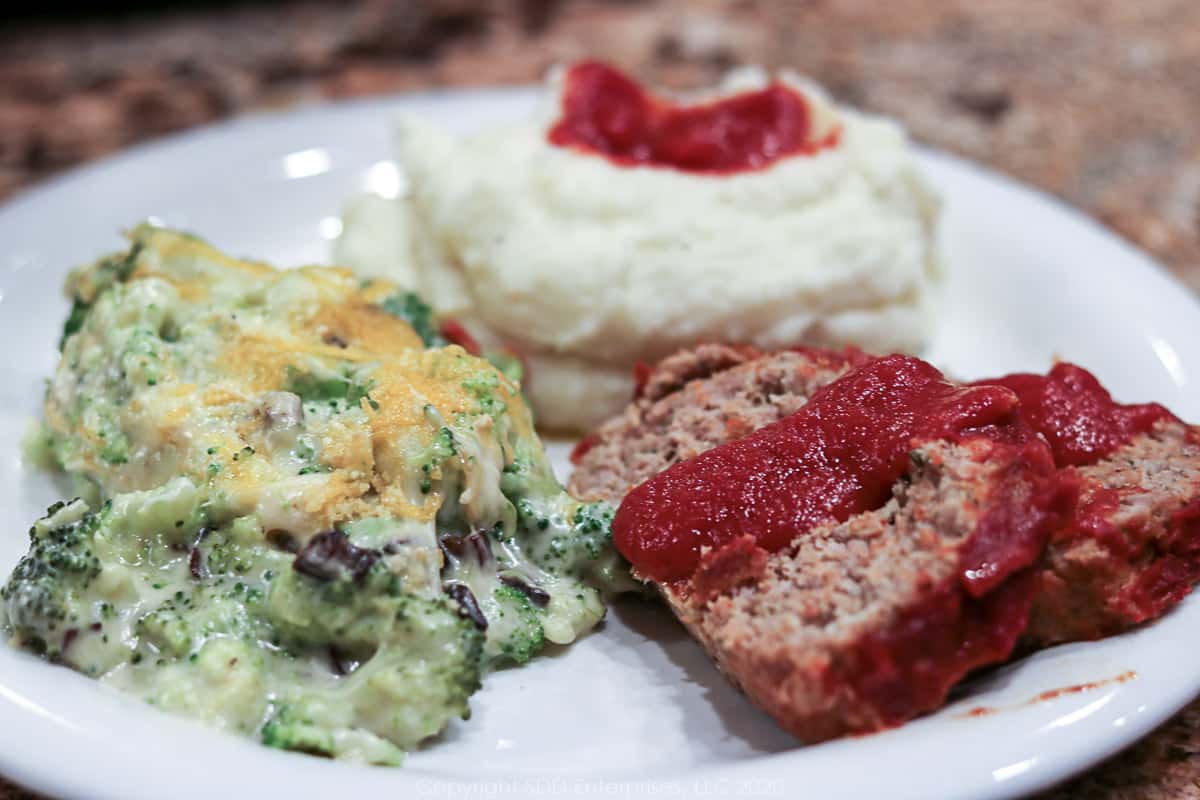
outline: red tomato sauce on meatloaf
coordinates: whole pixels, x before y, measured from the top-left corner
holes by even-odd
[[[1133,439],[1135,435],[1149,432],[1159,420],[1176,419],[1165,407],[1156,403],[1125,405],[1114,402],[1110,394],[1090,372],[1073,364],[1059,363],[1046,375],[1019,373],[980,382],[975,385],[1001,385],[1015,392],[1021,402],[1021,414],[1032,427],[1044,436],[1051,448],[1057,467],[1092,465]]]
[[[613,524],[615,546],[642,575],[663,582],[690,578],[700,563],[702,550],[716,550],[749,533],[761,549],[773,553],[815,526],[881,507],[892,495],[893,484],[909,469],[913,442],[938,439],[956,442],[979,436],[1019,453],[1018,461],[1044,474],[1053,470],[1048,450],[1020,416],[1017,395],[997,384],[968,387],[949,384],[937,369],[918,359],[899,355],[876,359],[819,390],[800,412],[676,465],[631,490],[619,508]],[[1051,499],[1045,505],[1018,504],[1001,508],[981,526],[974,551],[964,559],[962,580],[970,593],[981,597],[1014,570],[1031,563],[1042,544]]]
[[[1081,488],[1079,500],[1051,539],[1051,547],[1058,553],[1080,550],[1103,552],[1113,574],[1122,574],[1116,565],[1144,565],[1131,571],[1120,591],[1107,596],[1107,610],[1130,624],[1156,618],[1188,594],[1200,574],[1200,501],[1193,500],[1172,511],[1164,522],[1127,513],[1151,494],[1147,486],[1107,486],[1089,475],[1089,468],[1116,453],[1142,435],[1152,436],[1163,425],[1187,426],[1160,403],[1118,404],[1090,372],[1073,364],[1059,363],[1046,375],[1019,373],[983,383],[1008,387],[1021,399],[1021,416],[1049,442],[1062,482],[1076,482]],[[1144,552],[1152,539],[1153,559]],[[1194,431],[1187,429],[1186,438],[1195,442]],[[1165,529],[1161,535],[1153,531],[1160,524]]]

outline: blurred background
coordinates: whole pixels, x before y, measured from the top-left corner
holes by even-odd
[[[65,169],[158,136],[244,113],[279,110],[310,103],[431,88],[535,81],[554,63],[589,56],[604,58],[663,88],[709,84],[730,67],[748,63],[793,67],[815,78],[843,102],[898,117],[922,143],[965,155],[1059,195],[1154,254],[1194,289],[1200,289],[1200,2],[1196,0],[973,0],[757,0],[346,0],[342,2],[43,2],[0,12],[0,200]],[[1194,705],[1142,744],[1053,794],[1065,798],[1200,798],[1200,707]],[[0,782],[0,798],[23,796]]]
[[[17,5],[0,23],[0,198],[72,165],[153,137],[244,112],[430,87],[526,82],[538,79],[552,63],[588,55],[604,57],[659,85],[679,87],[708,83],[731,66],[744,63],[792,66],[815,77],[843,101],[899,117],[921,141],[983,161],[1076,204],[1166,261],[1191,287],[1200,289],[1200,7],[1198,0],[1061,0],[1051,3],[1028,0],[758,0],[345,0],[341,2],[44,2]]]

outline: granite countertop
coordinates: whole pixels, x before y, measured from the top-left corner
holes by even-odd
[[[1023,0],[949,3],[938,0],[778,0],[718,2],[712,0],[432,0],[427,2],[345,1],[193,6],[185,13],[140,12],[119,19],[9,20],[0,31],[0,199],[58,171],[146,139],[252,110],[430,87],[529,82],[558,60],[603,56],[662,86],[681,87],[705,84],[736,64],[789,65],[814,77],[843,101],[896,116],[923,142],[975,159],[1056,194],[1086,211],[1159,258],[1192,289],[1200,288],[1200,4],[1193,0],[1069,0],[1036,4]],[[1200,797],[1200,701],[1140,743],[1045,797],[1118,800]],[[0,800],[30,797],[0,781]]]

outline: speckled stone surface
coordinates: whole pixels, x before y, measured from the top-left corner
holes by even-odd
[[[432,0],[428,2],[349,0],[341,3],[289,2],[130,16],[116,21],[14,22],[0,26],[0,197],[7,197],[58,171],[146,139],[252,110],[430,87],[535,81],[552,63],[591,55],[609,59],[664,87],[703,85],[736,64],[788,65],[813,76],[842,100],[901,118],[920,141],[973,158],[1061,196],[1153,253],[1194,290],[1200,287],[1200,4],[1194,0],[1061,0],[1055,4],[1020,0],[805,0],[718,2],[714,0]],[[1136,746],[1044,797],[1110,800],[1200,798],[1200,706],[1197,702]],[[30,797],[16,788],[0,783],[0,800]]]

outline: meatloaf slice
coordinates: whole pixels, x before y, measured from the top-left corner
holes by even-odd
[[[1039,593],[1022,647],[1028,648],[1103,637],[1160,616],[1181,600],[1200,576],[1200,437],[1196,428],[1187,425],[1159,403],[1119,404],[1090,372],[1069,363],[1057,363],[1046,375],[1016,374],[990,380],[1014,391],[1021,401],[1022,416],[1048,442],[1063,481],[1075,485],[1078,498],[1073,509],[1051,536],[1038,574]]]
[[[1153,407],[1116,405],[1090,373],[1062,363],[1045,376],[1009,376],[1001,380],[1034,409],[1046,405],[1030,394],[1058,381],[1076,398],[1092,398],[1091,403],[1055,404],[1061,413],[1030,413],[1031,422],[1049,441],[1065,481],[1076,484],[1080,498],[1073,514],[1053,533],[1038,573],[1039,593],[1022,647],[1027,649],[1108,636],[1160,616],[1184,597],[1200,576],[1200,433],[1163,410],[1151,431],[1136,434],[1105,455],[1090,454],[1063,440],[1067,433],[1093,443],[1098,437],[1077,423],[1112,413],[1153,411]],[[766,354],[749,349],[709,344],[671,356],[648,373],[644,392],[623,414],[600,427],[578,462],[570,484],[573,491],[618,503],[632,487],[672,465],[798,411],[815,391],[868,358],[861,353],[812,350]]]
[[[1022,648],[1107,636],[1164,614],[1200,580],[1200,433],[1160,407],[1117,405],[1087,371],[1061,363],[1047,376],[1011,376],[997,381],[1018,393],[1023,407],[1039,411],[1022,415],[1050,444],[1058,469],[1059,499],[1076,497],[1054,525],[1048,545],[1028,579],[1032,595],[1006,586],[983,600],[955,594],[947,577],[954,545],[968,525],[969,502],[956,516],[945,511],[975,493],[964,470],[974,459],[959,446],[937,441],[921,449],[929,457],[907,476],[885,508],[820,528],[789,549],[769,554],[746,541],[706,556],[693,580],[659,586],[674,611],[735,682],[790,730],[810,740],[892,724],[930,705],[952,673],[937,671],[939,632],[956,628],[980,659],[993,658],[1005,642],[985,635],[1029,612]],[[619,502],[631,488],[668,467],[796,412],[823,386],[870,359],[862,354],[809,351],[768,354],[714,346],[681,353],[649,372],[643,393],[623,415],[600,428],[570,482],[573,490]],[[916,594],[903,595],[913,574],[936,600],[924,607]],[[859,676],[869,650],[892,666]],[[884,645],[869,630],[878,622],[882,631],[907,630],[913,638],[886,636]],[[929,654],[926,662],[891,655],[913,645]],[[945,625],[919,622],[922,612],[943,608]],[[1057,384],[1062,393],[1038,399],[1030,393]],[[1016,617],[999,619],[1005,603],[1012,603]],[[940,524],[922,527],[931,514],[943,514]],[[988,465],[977,462],[969,470],[978,477]],[[911,544],[917,540],[934,547],[926,552]],[[921,680],[928,673],[945,680]]]
[[[790,731],[808,742],[892,726],[941,705],[952,685],[971,669],[1008,658],[1025,624],[1034,593],[1031,570],[1060,511],[1056,475],[1048,447],[1020,420],[1016,395],[1000,387],[964,388],[948,384],[931,366],[903,356],[874,360],[819,389],[799,413],[676,465],[633,489],[614,517],[614,542],[642,578],[655,580],[672,609],[738,686]]]
[[[1095,464],[1063,470],[1079,484],[1079,500],[1069,521],[1052,534],[1039,573],[1039,593],[1026,635],[1026,645],[1035,647],[1070,641],[1101,638],[1160,616],[1185,597],[1200,576],[1200,446],[1195,429],[1171,418],[1158,421],[1150,433],[1140,434]]]
[[[964,443],[926,442],[914,447],[912,469],[894,488],[893,497],[882,508],[813,529],[783,550],[769,554],[757,548],[749,537],[706,555],[693,579],[659,587],[674,612],[709,652],[726,675],[784,728],[808,743],[893,726],[943,705],[950,688],[973,668],[1006,660],[1025,626],[1035,589],[1030,570],[1018,570],[980,597],[969,592],[964,576],[967,563],[977,557],[989,516],[1015,504],[1029,504],[1046,486],[1007,455],[996,459],[993,442],[977,438]],[[1036,558],[1037,550],[1025,556],[1025,564]],[[984,545],[1005,549],[1006,541]]]
[[[714,344],[703,344],[667,357],[640,377],[638,395],[623,414],[608,421],[582,441],[572,457],[576,465],[568,489],[578,497],[618,503],[631,488],[676,463],[695,456],[719,444],[745,435],[793,413],[804,405],[815,391],[870,358],[858,350],[833,351],[814,349],[800,349],[766,354],[753,348]]]

